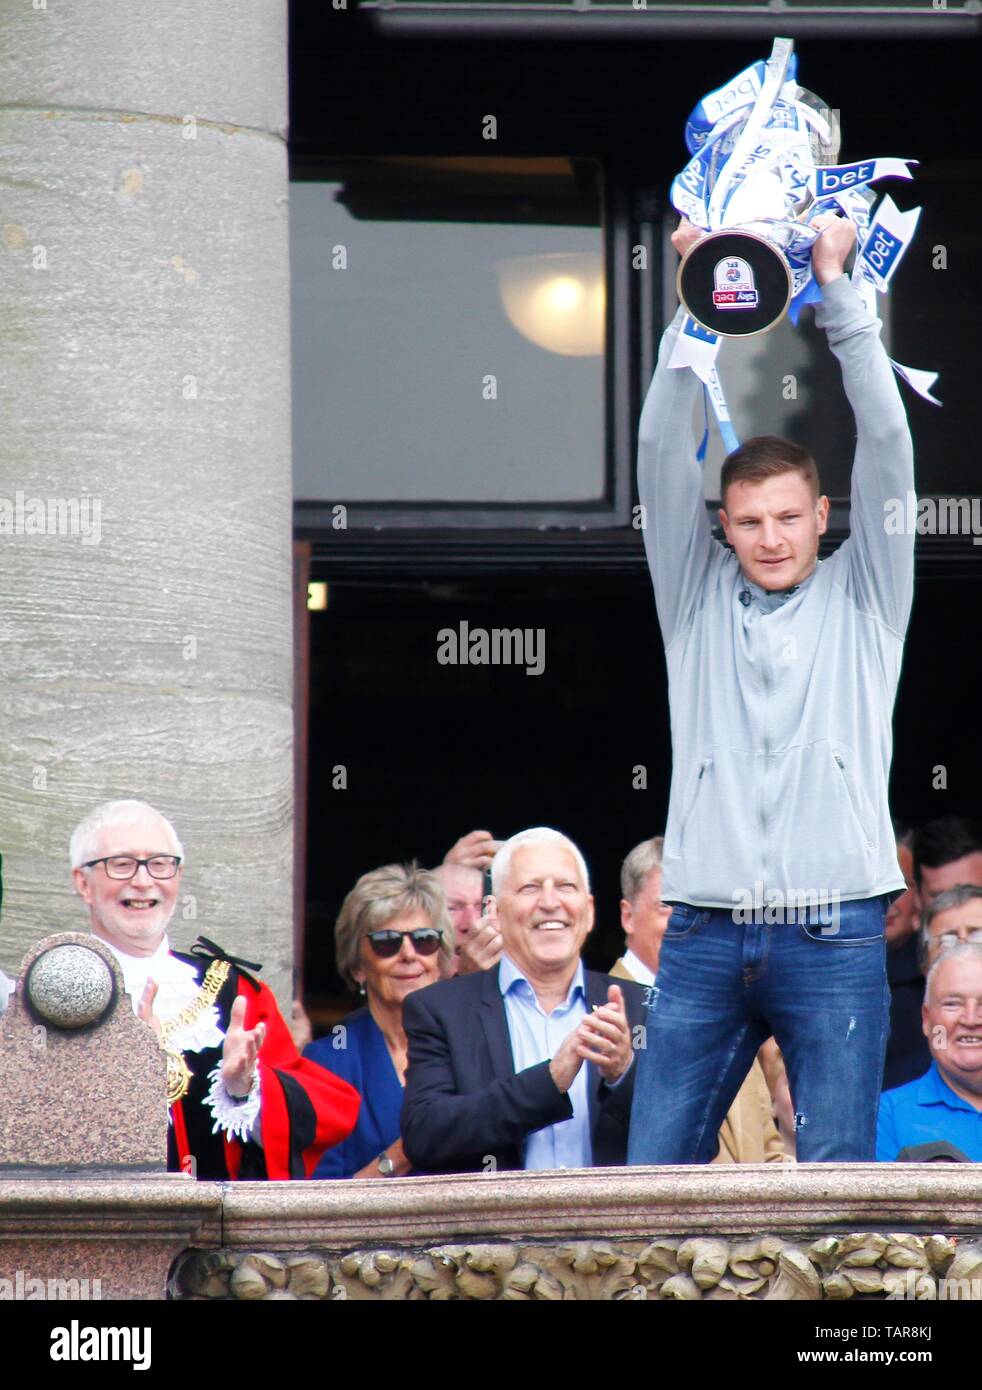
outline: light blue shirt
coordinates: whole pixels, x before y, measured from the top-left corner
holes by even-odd
[[[503,955],[499,969],[499,987],[502,994],[516,1072],[552,1059],[563,1041],[579,1024],[588,1012],[583,965],[580,961],[565,1000],[548,1014],[542,1009],[528,980],[507,955]],[[592,1165],[592,1147],[588,1095],[588,1064],[583,1062],[568,1093],[574,1112],[571,1118],[529,1134],[525,1142],[523,1166],[527,1170],[588,1167]]]

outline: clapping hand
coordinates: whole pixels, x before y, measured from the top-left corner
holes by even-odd
[[[161,1033],[161,1020],[153,1013],[153,1006],[159,987],[152,979],[148,979],[137,1008],[137,1016],[152,1029],[159,1040]]]
[[[633,1058],[632,1037],[625,1010],[622,991],[617,985],[608,988],[608,1002],[594,1009],[563,1041],[550,1063],[550,1071],[557,1088],[564,1092],[569,1090],[584,1060],[596,1064],[608,1085],[618,1081],[626,1072]]]
[[[239,996],[233,1003],[223,1049],[221,1069],[223,1083],[227,1092],[232,1096],[243,1097],[250,1093],[254,1078],[259,1054],[265,1038],[266,1025],[260,1021],[254,1029],[245,1029],[246,1000]]]
[[[608,990],[608,1002],[597,1008],[582,1021],[574,1036],[578,1036],[578,1056],[597,1065],[607,1083],[616,1082],[627,1070],[633,1058],[632,1037],[625,1010],[622,990],[613,984]]]

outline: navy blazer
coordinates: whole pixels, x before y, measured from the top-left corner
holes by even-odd
[[[399,1137],[403,1090],[382,1033],[366,1006],[342,1019],[344,1047],[336,1047],[333,1033],[306,1046],[303,1055],[351,1084],[362,1096],[357,1125],[349,1137],[323,1154],[311,1176],[315,1178],[351,1178]]]
[[[569,1096],[556,1088],[546,1061],[516,1073],[504,1004],[499,985],[499,968],[435,983],[406,997],[403,1008],[409,1062],[402,1117],[403,1145],[415,1172],[491,1171],[522,1168],[524,1139],[529,1133],[571,1117],[573,1110]],[[624,1165],[636,1064],[615,1089],[608,1088],[593,1063],[583,1063],[588,1069],[588,1091],[594,1165]],[[584,971],[588,1006],[607,1002],[607,988],[614,983],[622,989],[629,1023],[633,1029],[645,1021],[645,991],[642,986],[593,971]]]

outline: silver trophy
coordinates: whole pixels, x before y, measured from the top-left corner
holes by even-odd
[[[693,158],[672,184],[672,202],[680,213],[708,232],[684,257],[678,271],[678,295],[692,317],[706,329],[725,337],[747,337],[770,330],[783,318],[793,300],[807,290],[811,277],[810,252],[818,231],[809,224],[819,211],[844,210],[831,193],[837,182],[831,174],[839,154],[840,136],[837,118],[818,97],[796,84],[793,40],[777,38],[767,62],[754,64],[723,88],[704,97],[689,119],[685,135]],[[868,209],[874,197],[851,166],[843,166],[841,192],[860,193]]]
[[[910,159],[876,157],[848,164],[837,164],[840,140],[838,120],[819,98],[796,83],[797,62],[791,39],[777,38],[769,59],[752,64],[723,86],[705,95],[690,115],[684,136],[692,158],[672,183],[670,198],[677,211],[706,234],[692,244],[680,264],[677,281],[678,295],[687,311],[669,366],[692,368],[705,384],[720,425],[735,440],[714,361],[723,338],[741,338],[768,331],[787,314],[795,324],[802,306],[821,298],[812,274],[811,250],[821,231],[811,224],[819,214],[833,213],[849,219],[856,228],[856,255],[850,283],[869,315],[878,317],[878,296],[885,294],[915,232],[921,209],[900,210],[887,193],[880,197],[869,186],[884,177],[911,180]],[[925,399],[940,405],[931,392],[938,374],[892,362],[895,371]]]

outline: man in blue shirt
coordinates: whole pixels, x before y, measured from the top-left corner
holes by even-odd
[[[878,1119],[876,1156],[879,1161],[893,1161],[905,1147],[947,1140],[973,1161],[982,1161],[982,946],[967,943],[944,951],[929,972],[923,1009],[923,1026],[933,1058],[926,1075],[881,1096]]]
[[[577,847],[555,830],[541,828],[519,833],[504,844],[493,861],[491,910],[496,914],[504,947],[499,966],[435,984],[406,997],[403,1015],[409,1058],[402,1122],[403,1148],[417,1172],[490,1171],[507,1168],[556,1169],[625,1162],[636,1037],[641,1037],[642,991],[638,986],[584,969],[580,953],[595,918],[585,863]]]

